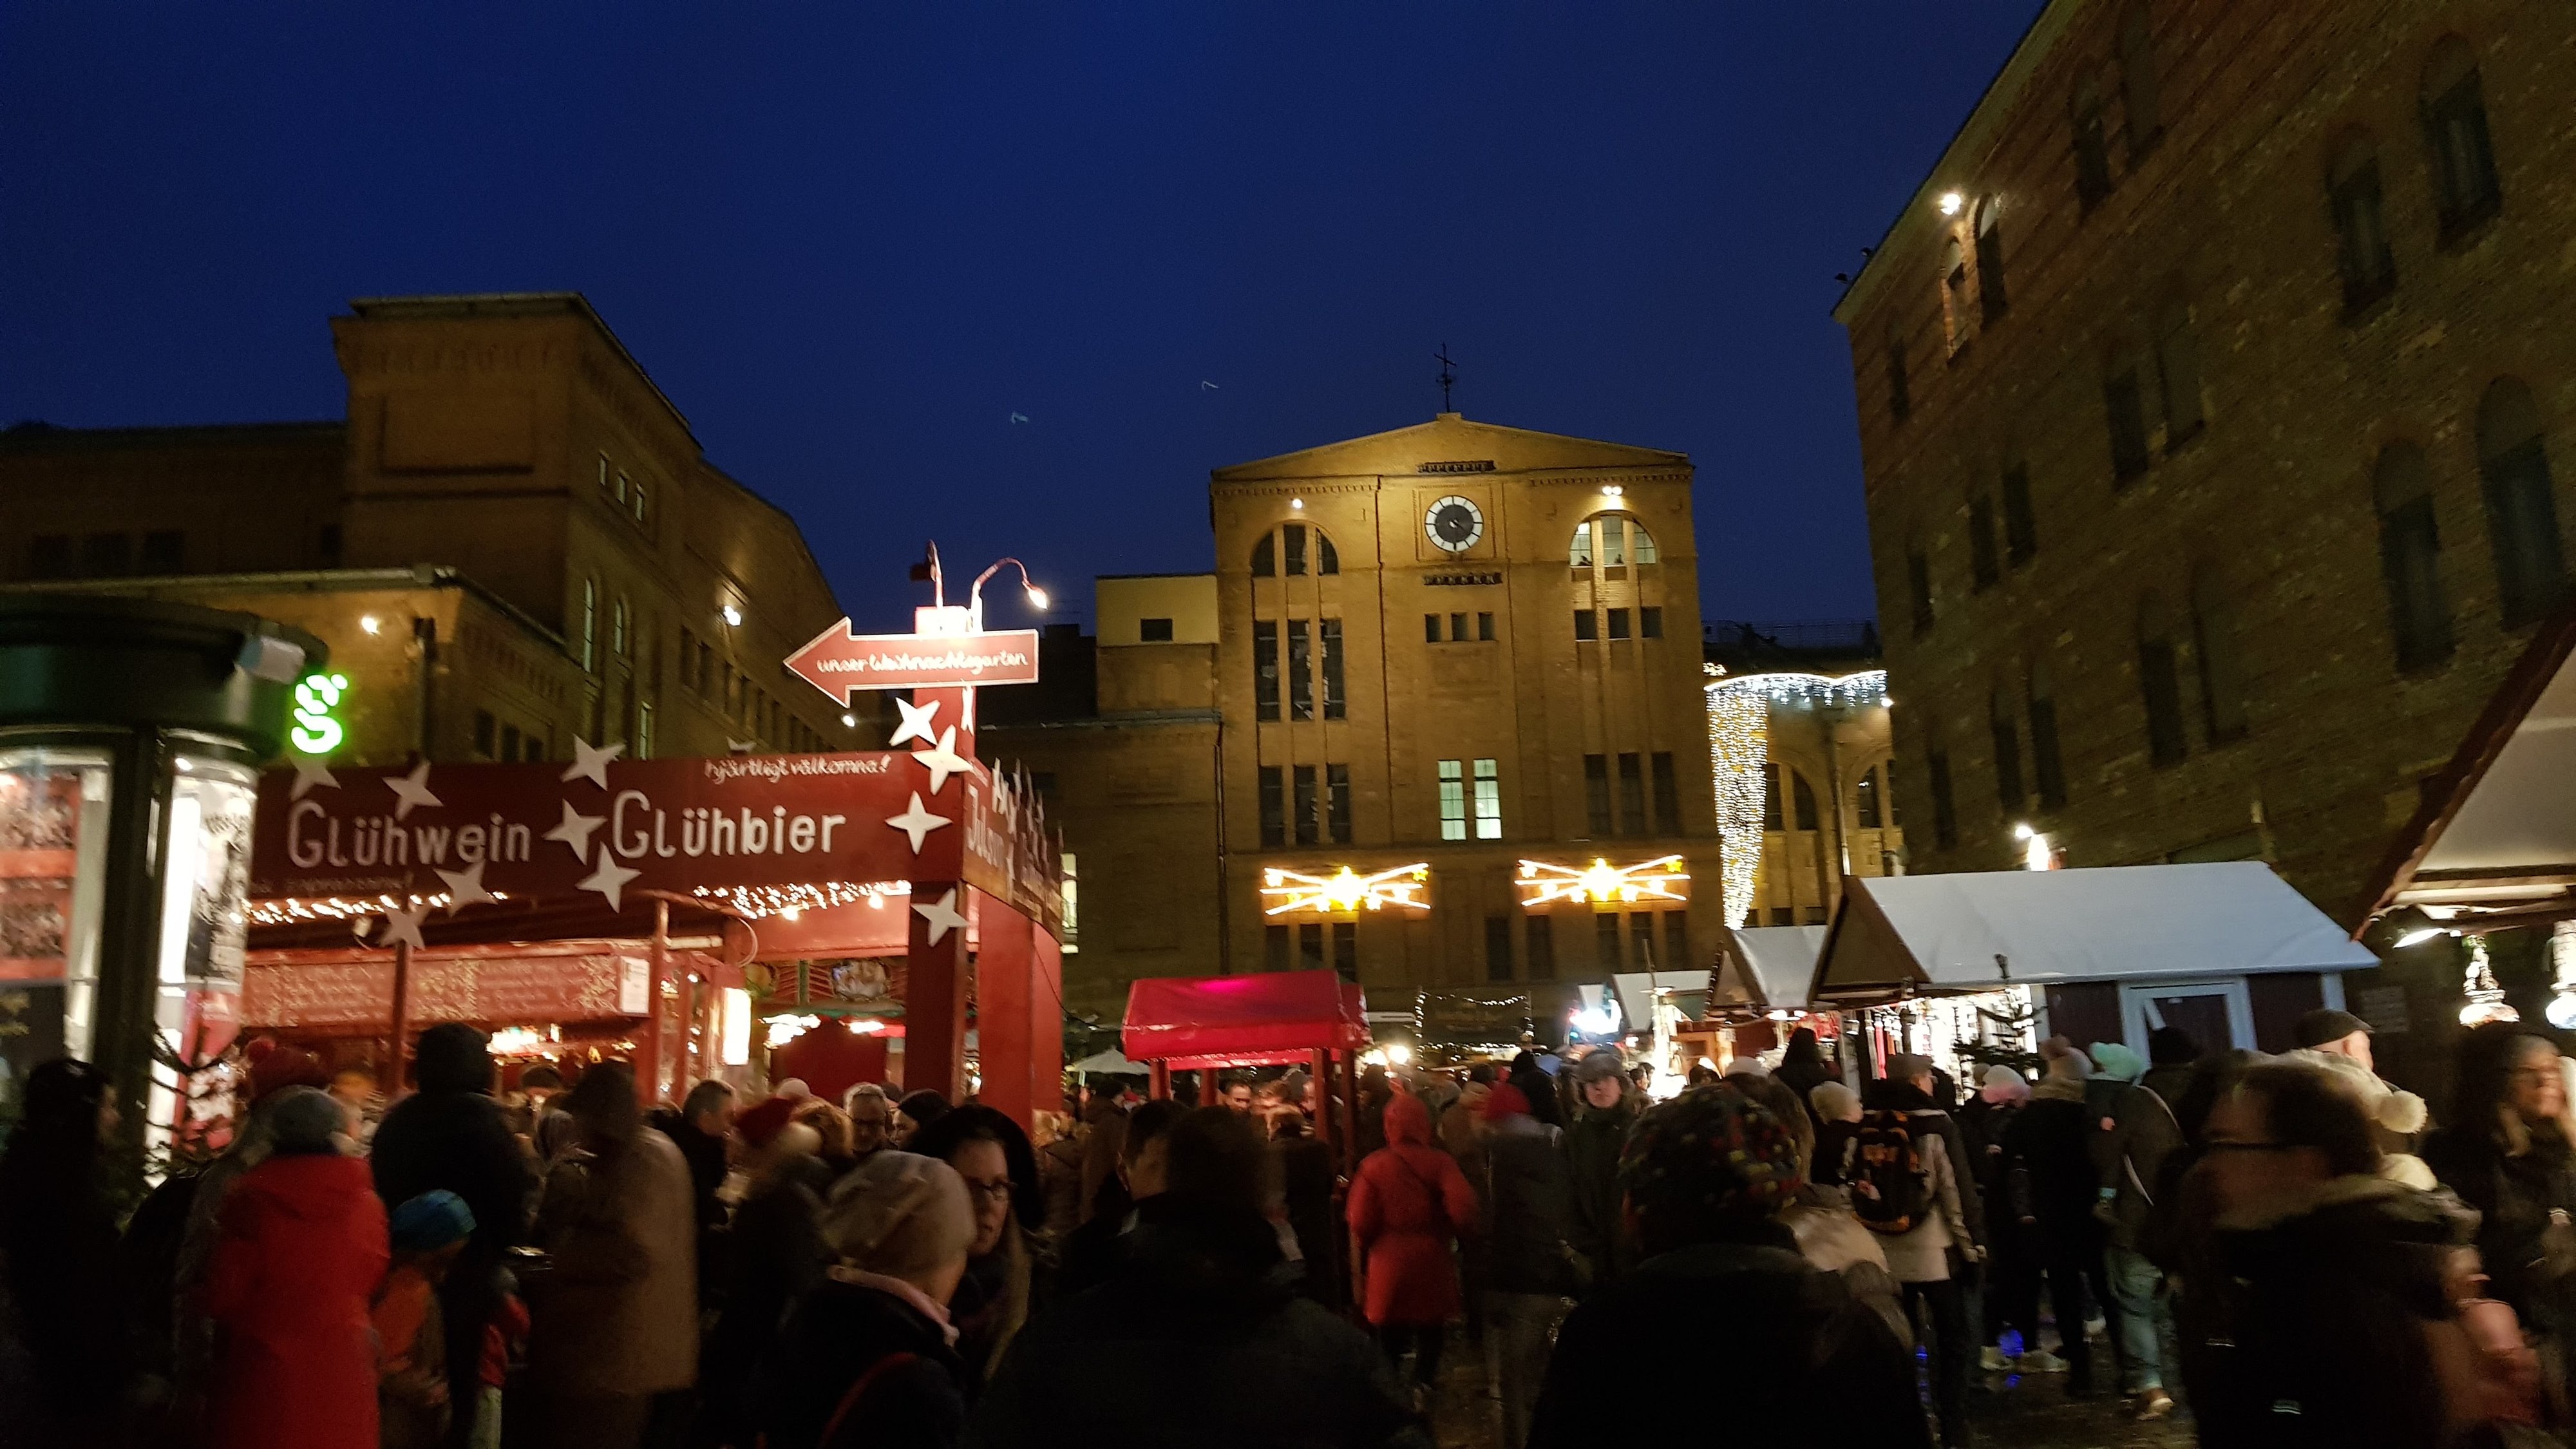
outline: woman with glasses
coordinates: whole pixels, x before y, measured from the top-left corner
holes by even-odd
[[[996,1109],[971,1102],[949,1110],[913,1134],[906,1149],[947,1163],[965,1181],[976,1227],[968,1267],[948,1307],[959,1334],[957,1348],[968,1372],[967,1392],[970,1400],[994,1372],[1031,1312],[1034,1270],[1033,1235],[1044,1226],[1045,1204],[1033,1149],[1016,1122]]]

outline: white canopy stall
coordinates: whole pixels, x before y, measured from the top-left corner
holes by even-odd
[[[2259,861],[2042,871],[1990,872],[1850,879],[1819,956],[1810,995],[1820,1005],[1854,1007],[2027,988],[2038,1014],[2033,1030],[2081,1042],[2120,1041],[2145,1054],[2149,1031],[2167,1024],[2189,1031],[2205,1049],[2287,1049],[2297,1017],[2320,1006],[2342,1006],[2341,972],[2377,966],[2377,958]]]
[[[1760,1015],[1776,1011],[1805,1011],[1827,926],[1730,927],[1722,938],[1718,963],[1712,978],[1710,1004],[1712,1011],[1730,1010]]]

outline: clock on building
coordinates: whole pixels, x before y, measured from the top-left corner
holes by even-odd
[[[1471,499],[1457,495],[1448,495],[1435,500],[1427,510],[1424,522],[1425,532],[1432,543],[1449,553],[1460,553],[1476,545],[1484,534],[1484,520],[1480,509]]]

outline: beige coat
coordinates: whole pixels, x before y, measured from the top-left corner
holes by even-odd
[[[549,1392],[569,1396],[648,1395],[689,1387],[696,1382],[698,1339],[693,1189],[687,1163],[670,1139],[647,1127],[625,1151],[602,1159],[583,1152],[569,1153],[548,1176],[538,1216],[537,1243],[549,1253],[552,1267],[530,1299],[534,1320],[530,1346],[532,1371]]]

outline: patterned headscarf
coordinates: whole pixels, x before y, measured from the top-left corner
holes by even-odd
[[[1692,1089],[1645,1112],[1631,1133],[1620,1161],[1620,1180],[1626,1192],[1629,1213],[1649,1253],[1726,1236],[1730,1230],[1767,1219],[1783,1208],[1802,1185],[1794,1136],[1770,1110],[1724,1082]]]

